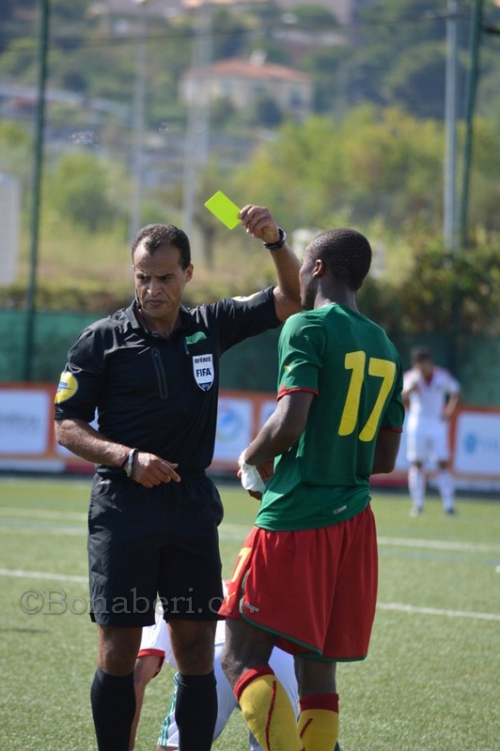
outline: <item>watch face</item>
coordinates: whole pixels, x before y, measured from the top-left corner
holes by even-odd
[[[284,244],[286,240],[286,234],[282,228],[278,228],[279,232],[279,240],[274,243],[264,243],[265,247],[270,250],[278,249],[282,247]]]
[[[128,460],[126,467],[126,472],[128,477],[131,477],[133,469],[133,464],[135,456],[137,452],[137,450],[132,450],[129,455]]]

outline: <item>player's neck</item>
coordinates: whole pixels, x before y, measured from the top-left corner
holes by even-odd
[[[326,291],[322,290],[318,290],[315,299],[314,307],[317,308],[324,307],[336,303],[352,309],[358,312],[356,301],[355,293],[351,290],[344,286],[340,287],[330,288]]]

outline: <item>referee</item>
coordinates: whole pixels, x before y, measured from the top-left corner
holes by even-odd
[[[214,635],[222,591],[217,528],[224,513],[217,489],[205,473],[212,460],[215,439],[220,355],[238,342],[274,327],[300,308],[298,261],[267,208],[247,204],[238,215],[247,232],[264,243],[276,265],[277,285],[240,300],[228,299],[187,310],[181,303],[184,290],[193,275],[189,240],[185,233],[172,225],[156,224],[142,228],[131,245],[136,297],[130,306],[85,328],[72,348],[57,391],[55,411],[57,441],[75,454],[97,465],[90,496],[88,549],[90,580],[91,618],[98,626],[98,664],[91,690],[91,702],[99,751],[127,751],[135,706],[133,674],[143,626],[153,625],[156,596],[161,598],[179,674],[176,709],[180,751],[210,750],[217,713],[214,671]],[[90,425],[97,414],[97,428]]]

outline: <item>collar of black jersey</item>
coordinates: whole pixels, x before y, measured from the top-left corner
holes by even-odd
[[[181,324],[171,333],[181,332],[185,334],[204,330],[203,326],[198,325],[190,311],[185,306],[181,305],[179,309],[181,320]],[[125,309],[126,315],[133,329],[139,329],[147,334],[155,336],[161,336],[147,329],[139,320],[137,314],[139,307],[137,300],[136,298],[128,308]]]

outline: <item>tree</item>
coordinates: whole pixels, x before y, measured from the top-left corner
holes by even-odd
[[[214,59],[222,59],[230,57],[238,57],[242,55],[246,45],[248,32],[254,28],[250,16],[240,13],[236,14],[227,8],[218,6],[213,6],[211,22],[213,30],[213,55]]]
[[[267,94],[262,94],[257,99],[254,106],[255,119],[258,125],[272,128],[280,125],[283,121],[283,113],[273,97]]]
[[[18,178],[21,182],[23,196],[26,197],[31,173],[31,158],[32,138],[27,129],[23,126],[10,122],[4,122],[0,124],[0,172],[8,173]]]
[[[353,218],[358,224],[369,222],[378,217],[395,231],[424,223],[437,230],[441,224],[441,200],[443,139],[442,128],[432,121],[421,122],[398,109],[386,110],[365,106],[351,111],[336,122],[327,117],[312,117],[303,124],[288,122],[279,130],[278,136],[272,143],[261,145],[243,171],[237,175],[237,181],[272,206],[278,206],[289,226],[326,226],[336,217]]]
[[[375,0],[360,9],[360,22],[351,35],[351,47],[346,57],[346,64],[340,75],[341,97],[351,106],[365,100],[385,105],[400,106],[421,117],[442,117],[444,102],[444,80],[446,45],[446,0],[439,0],[431,5],[427,0]],[[462,33],[461,47],[464,52],[467,48],[467,39]]]
[[[44,193],[52,211],[58,213],[60,217],[92,232],[108,228],[114,224],[120,216],[120,210],[111,193],[109,168],[103,163],[90,154],[80,153],[69,153],[60,159],[54,171],[46,177],[46,185]]]
[[[321,47],[302,58],[301,69],[309,74],[314,81],[315,99],[315,110],[318,114],[330,112],[342,113],[344,97],[343,82],[343,72],[346,68],[351,51],[345,45]]]
[[[398,291],[401,312],[400,331],[456,331],[496,335],[500,334],[500,321],[498,317],[500,302],[500,245],[498,241],[489,247],[478,245],[453,256],[443,250],[442,244],[428,237],[425,244],[415,251],[413,266]]]
[[[8,46],[12,39],[14,32],[14,20],[15,0],[4,0],[2,7],[2,23],[0,26],[0,53],[2,53]]]
[[[291,13],[295,18],[297,24],[301,30],[311,30],[319,32],[338,27],[338,22],[336,16],[325,7],[321,5],[307,5],[297,4],[292,7]]]
[[[408,51],[390,71],[386,73],[384,89],[386,101],[397,101],[409,112],[414,112],[420,117],[440,119],[444,119],[445,109],[445,86],[446,52],[445,47],[441,44],[431,42],[419,44]],[[464,54],[458,62],[457,77],[459,82],[466,82],[466,70],[463,62]]]

